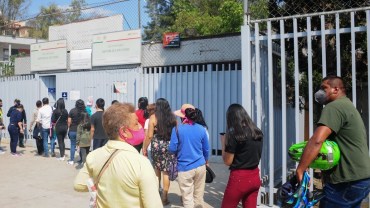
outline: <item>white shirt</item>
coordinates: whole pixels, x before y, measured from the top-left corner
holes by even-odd
[[[148,130],[149,128],[149,119],[146,119],[144,126],[144,130]]]
[[[149,128],[149,119],[146,119],[144,126],[144,130],[148,130]],[[147,151],[151,151],[151,144],[149,144],[147,150]]]
[[[53,111],[51,106],[47,104],[48,105],[45,105],[39,109],[37,117],[37,122],[41,123],[42,124],[42,128],[47,129],[51,128],[51,119],[52,113]]]

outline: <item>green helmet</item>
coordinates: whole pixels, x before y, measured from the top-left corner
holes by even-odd
[[[328,170],[332,168],[337,165],[340,159],[340,151],[338,145],[333,141],[326,140],[323,144],[317,157],[309,166],[310,168],[324,170]],[[303,151],[307,143],[308,142],[302,142],[300,143],[294,144],[290,147],[288,152],[290,157],[294,160],[298,162],[300,161]]]

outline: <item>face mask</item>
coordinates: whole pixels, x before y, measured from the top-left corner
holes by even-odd
[[[315,96],[315,101],[322,105],[325,105],[327,102],[327,96],[325,91],[321,89],[317,91],[314,96]]]
[[[132,135],[132,137],[130,138],[126,138],[122,135],[120,133],[120,137],[126,141],[128,143],[133,146],[140,144],[144,141],[145,135],[144,129],[142,128],[138,130],[136,130],[128,129]]]

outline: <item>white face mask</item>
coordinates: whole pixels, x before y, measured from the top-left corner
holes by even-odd
[[[314,96],[315,96],[315,101],[322,105],[328,104],[327,103],[327,96],[325,91],[321,89],[317,91]]]

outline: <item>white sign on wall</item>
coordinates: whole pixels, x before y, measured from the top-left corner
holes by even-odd
[[[95,66],[120,65],[129,64],[136,64],[141,62],[141,30],[132,30],[128,31],[123,31],[119,32],[96,35],[94,35],[93,42],[93,58],[92,65]]]
[[[70,53],[70,69],[73,70],[91,69],[91,56],[92,50],[90,49],[85,49],[83,50],[72,50]]]
[[[80,91],[75,90],[71,90],[69,94],[70,94],[70,100],[74,101],[78,101],[76,100],[80,99]]]
[[[110,32],[122,31],[124,23],[123,20],[123,15],[116,15],[108,17],[100,18],[79,22],[58,26],[49,26],[49,40],[60,40],[65,39],[68,43],[67,47],[69,51],[72,50],[84,49],[91,48],[91,44],[93,39],[93,34],[98,34]]]
[[[66,40],[60,40],[58,41],[54,41],[35,44],[32,44],[30,48],[31,48],[31,71],[45,71],[52,70],[67,69],[67,53]]]

